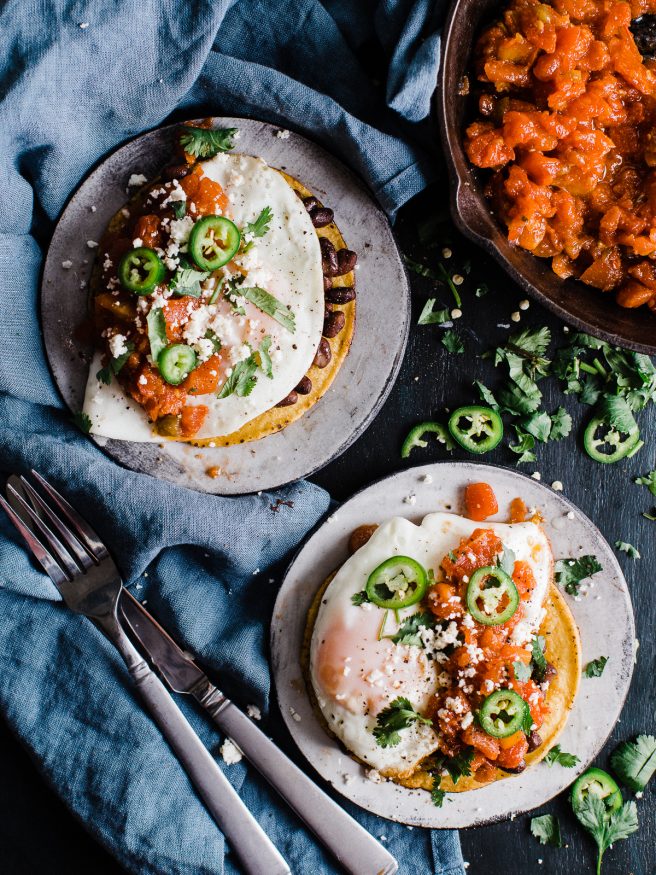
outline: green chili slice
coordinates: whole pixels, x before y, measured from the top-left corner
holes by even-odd
[[[484,731],[489,735],[496,738],[504,738],[514,734],[524,726],[527,716],[528,706],[524,699],[511,689],[499,689],[487,697],[483,702],[478,715],[479,721]]]
[[[598,768],[593,767],[589,769],[575,781],[572,787],[571,794],[571,802],[575,811],[579,810],[589,793],[603,800],[607,811],[611,813],[618,810],[622,804],[622,796],[618,785],[608,773]]]
[[[425,435],[431,433],[436,435],[438,442],[444,444],[449,451],[453,448],[453,443],[446,427],[438,422],[431,421],[427,421],[419,424],[411,429],[404,441],[401,450],[401,456],[403,459],[407,458],[415,447],[425,448],[429,443],[423,439]]]
[[[366,592],[371,602],[383,608],[392,609],[399,609],[413,605],[422,599],[428,586],[428,575],[423,566],[408,556],[393,556],[382,563],[370,574],[366,586]]]
[[[183,344],[173,344],[165,348],[160,354],[157,362],[161,375],[166,382],[176,386],[182,383],[197,365],[197,358],[193,349]]]
[[[191,256],[196,265],[206,271],[213,271],[228,263],[238,251],[241,240],[240,231],[232,221],[222,216],[207,216],[196,222],[190,234],[188,248]]]
[[[627,433],[621,432],[598,417],[594,417],[589,423],[584,432],[584,447],[588,455],[595,461],[607,464],[614,463],[626,457],[637,448],[640,438],[638,427]]]
[[[477,569],[472,575],[467,588],[466,597],[467,608],[469,612],[476,621],[484,625],[499,625],[504,623],[512,617],[518,608],[520,599],[518,591],[511,577],[500,567],[489,566]]]
[[[157,285],[165,278],[165,266],[155,251],[147,247],[140,247],[130,251],[124,255],[119,264],[117,273],[120,281],[124,288],[138,295],[149,295]]]
[[[459,408],[453,412],[448,423],[449,431],[457,443],[467,451],[477,454],[482,454],[492,450],[498,445],[503,436],[503,424],[500,416],[494,409],[482,406],[474,405]]]

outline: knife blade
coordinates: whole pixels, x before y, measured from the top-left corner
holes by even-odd
[[[351,875],[394,875],[398,869],[398,862],[386,849],[289,759],[261,729],[211,683],[206,675],[131,593],[124,587],[120,600],[122,615],[132,633],[163,678],[175,692],[191,695],[201,704],[221,731],[233,741],[244,755],[282,797]]]

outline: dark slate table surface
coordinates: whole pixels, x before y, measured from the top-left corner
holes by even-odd
[[[397,384],[372,426],[346,453],[313,478],[341,501],[365,485],[410,464],[439,460],[447,456],[434,443],[405,463],[398,452],[403,438],[412,424],[430,417],[444,420],[445,409],[476,401],[472,380],[480,379],[493,388],[501,376],[482,355],[518,327],[510,320],[524,296],[490,259],[456,233],[444,215],[448,194],[438,185],[422,195],[404,210],[396,227],[400,245],[413,259],[442,259],[450,273],[466,277],[461,287],[463,316],[455,325],[466,345],[465,355],[449,354],[441,344],[442,328],[415,325],[426,298],[435,296],[445,304],[451,304],[448,290],[412,273],[413,299],[413,325],[405,359]],[[641,560],[619,557],[632,593],[640,647],[631,689],[620,721],[596,763],[607,768],[609,754],[619,741],[655,730],[656,612],[656,525],[640,515],[654,504],[647,490],[631,483],[634,476],[656,467],[656,408],[640,414],[640,425],[647,444],[635,458],[607,467],[592,463],[581,450],[581,432],[588,410],[562,393],[553,379],[541,383],[548,411],[563,403],[575,419],[573,433],[565,440],[538,447],[538,461],[521,467],[529,474],[539,470],[543,483],[562,481],[565,494],[593,519],[611,544],[621,538],[640,549]],[[118,875],[122,870],[85,832],[41,779],[29,759],[0,720],[0,869],[10,875],[30,875],[46,872],[50,875]],[[517,817],[514,821],[460,832],[465,859],[470,863],[468,875],[530,875],[577,875],[594,871],[595,847],[571,814],[565,797],[550,802],[537,813],[552,812],[560,818],[566,848],[543,847],[529,834],[529,815]],[[656,870],[656,788],[652,785],[638,802],[640,831],[605,854],[604,875],[652,875]],[[519,326],[549,326],[558,345],[564,340],[563,324],[533,302],[522,314]],[[419,242],[418,227],[438,216],[436,243],[431,246]],[[517,459],[504,445],[485,457],[485,461],[513,467]],[[479,300],[473,292],[483,282],[490,292]],[[440,255],[445,246],[453,251],[448,261]],[[452,458],[465,458],[465,453],[456,452]]]

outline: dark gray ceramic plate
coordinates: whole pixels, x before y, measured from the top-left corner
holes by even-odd
[[[290,565],[275,604],[271,629],[272,664],[278,698],[283,718],[302,753],[325,780],[347,798],[375,814],[413,826],[437,828],[478,826],[534,809],[567,788],[599,752],[618,719],[629,688],[634,664],[635,625],[629,590],[614,553],[594,524],[562,495],[513,470],[466,462],[444,462],[401,471],[359,492],[341,506],[309,536]],[[604,570],[594,576],[594,585],[583,598],[566,597],[580,631],[584,664],[602,655],[610,657],[601,678],[583,679],[559,743],[581,759],[574,769],[552,768],[542,762],[517,775],[470,792],[450,794],[442,808],[435,808],[427,791],[407,789],[391,782],[373,783],[365,772],[323,728],[312,709],[301,671],[300,654],[308,611],[321,582],[348,558],[347,541],[352,530],[363,523],[380,523],[394,516],[404,516],[418,523],[426,514],[436,511],[459,511],[464,485],[481,479],[493,485],[501,512],[491,520],[506,521],[510,502],[517,495],[540,510],[556,558],[596,554]]]
[[[492,214],[482,191],[481,179],[469,163],[463,148],[463,132],[471,111],[471,100],[462,84],[470,73],[470,61],[474,41],[482,26],[498,14],[503,5],[496,0],[456,0],[452,7],[443,32],[441,68],[436,96],[437,113],[452,185],[451,210],[453,218],[460,230],[490,253],[504,268],[518,285],[565,321],[608,342],[649,354],[656,354],[656,317],[645,308],[630,310],[617,306],[612,295],[603,293],[575,280],[561,280],[552,272],[549,260],[535,257],[527,251],[509,244],[503,229]]]
[[[236,127],[240,130],[239,151],[263,157],[271,166],[286,170],[313,191],[331,208],[348,244],[359,255],[357,321],[351,351],[328,392],[310,411],[283,431],[251,443],[225,448],[198,448],[182,443],[136,443],[116,440],[94,439],[111,456],[126,467],[202,491],[223,494],[240,494],[270,489],[312,474],[347,449],[367,428],[392,388],[401,363],[409,331],[410,299],[406,273],[387,219],[357,178],[319,146],[296,134],[278,137],[279,128],[261,122],[238,118],[216,118],[216,127]],[[146,133],[113,153],[91,173],[68,203],[57,225],[45,263],[41,299],[44,342],[55,380],[70,410],[81,410],[91,350],[73,338],[89,306],[87,288],[95,252],[86,242],[99,240],[111,216],[125,203],[128,178],[135,172],[154,179],[169,160],[177,125]],[[214,480],[207,476],[206,469],[217,465],[223,474]],[[71,269],[61,268],[66,261],[72,261]]]

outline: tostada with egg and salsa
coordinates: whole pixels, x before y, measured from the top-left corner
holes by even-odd
[[[418,525],[402,517],[354,530],[350,544],[352,555],[322,586],[309,612],[302,661],[308,687],[322,726],[369,769],[368,777],[431,791],[436,804],[441,804],[444,793],[472,790],[526,769],[544,757],[564,727],[577,692],[581,670],[581,648],[578,629],[569,608],[555,586],[552,548],[536,512],[526,521],[527,510],[520,498],[513,501],[510,523],[484,522],[498,507],[488,484],[470,484],[466,491],[467,517],[441,512],[429,514]]]
[[[92,435],[134,441],[180,440],[200,445],[223,446],[255,440],[280,430],[305,413],[327,390],[348,353],[355,322],[355,253],[347,248],[329,207],[324,206],[302,183],[253,156],[231,152],[239,130],[183,125],[171,164],[151,183],[138,175],[130,180],[140,190],[113,218],[99,246],[92,284],[96,353],[89,372],[83,412],[89,418]]]

